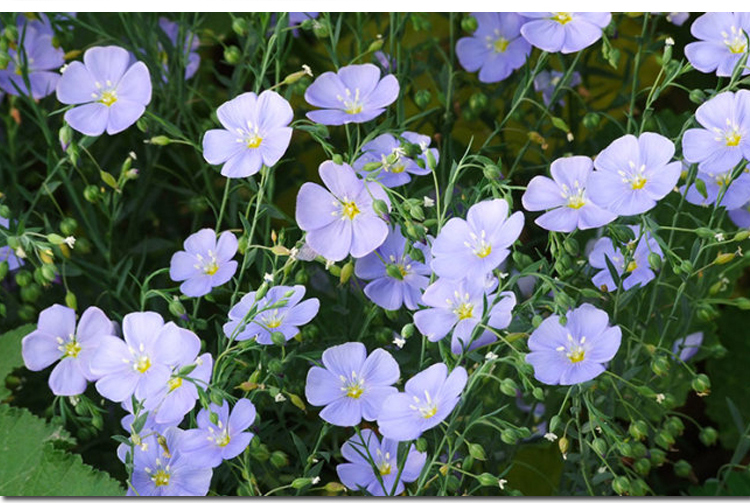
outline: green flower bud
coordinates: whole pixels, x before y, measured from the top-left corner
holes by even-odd
[[[173,142],[172,141],[169,137],[161,135],[157,136],[155,136],[149,139],[148,143],[159,146],[166,146]],[[226,54],[225,52],[225,56],[226,58]]]
[[[627,457],[634,457],[633,450],[631,443],[626,442],[622,442],[618,444],[618,450],[622,456]]]
[[[295,489],[300,489],[304,488],[308,486],[312,483],[312,478],[307,477],[305,478],[298,478],[292,481],[291,486]]]
[[[577,240],[569,238],[564,241],[563,246],[567,253],[573,256],[577,256],[580,249]]]
[[[463,31],[470,34],[474,33],[478,27],[478,23],[475,17],[471,15],[467,15],[462,19],[461,23],[461,27]]]
[[[637,458],[641,458],[646,457],[648,451],[646,447],[643,443],[637,442],[632,444],[631,448],[631,452],[632,456],[631,457]]]
[[[634,440],[640,441],[644,439],[648,436],[648,426],[646,422],[642,420],[636,420],[629,425],[629,433]]]
[[[557,415],[553,415],[555,416],[552,416],[549,422],[549,432],[553,432],[557,431],[560,425],[561,420],[559,416]]]
[[[674,465],[673,469],[675,474],[679,477],[684,478],[688,478],[692,471],[692,466],[686,460],[682,459],[682,460],[677,461]]]
[[[64,243],[65,239],[61,236],[57,234],[53,233],[51,233],[46,236],[48,242],[54,245],[60,245]]]
[[[276,331],[275,331],[271,333],[271,339],[273,343],[274,344],[278,346],[284,346],[286,343],[286,339],[283,333]]]
[[[638,478],[631,481],[631,487],[630,496],[644,496],[650,491],[650,487],[648,485],[643,479]]]
[[[34,307],[27,304],[23,304],[18,310],[18,316],[24,321],[30,321],[36,317],[36,311]]]
[[[702,90],[698,89],[694,89],[689,93],[689,97],[690,101],[694,103],[699,105],[703,103],[706,99],[706,95],[705,94]]]
[[[42,289],[40,285],[36,283],[31,283],[20,290],[21,298],[24,302],[33,303],[38,300],[42,293]]]
[[[60,230],[64,235],[69,236],[74,234],[78,226],[77,220],[71,217],[67,217],[61,221],[60,226]]]
[[[0,217],[7,219],[11,218],[11,212],[9,207],[5,205],[0,205]]]
[[[93,203],[97,202],[100,198],[101,194],[99,187],[92,185],[88,185],[84,190],[83,194],[85,199],[89,202]]]
[[[707,322],[711,321],[717,317],[719,313],[714,307],[708,304],[702,304],[696,309],[696,314],[699,320]]]
[[[480,444],[474,443],[469,443],[469,454],[474,458],[481,461],[486,461],[486,454],[484,448]]]
[[[497,486],[499,481],[497,477],[489,473],[485,472],[477,476],[477,481],[483,486],[488,487],[493,486]]]
[[[502,173],[499,167],[491,164],[485,164],[483,168],[483,173],[485,178],[491,181],[495,181],[501,179]]]
[[[186,309],[177,296],[173,296],[169,304],[169,310],[172,315],[179,318],[186,314]]]
[[[661,356],[654,358],[651,363],[651,368],[654,373],[658,376],[663,376],[667,374],[670,366],[669,362],[666,357]]]
[[[515,445],[518,440],[518,436],[515,430],[511,429],[504,429],[501,434],[501,440],[505,443],[511,445]]]
[[[472,111],[477,114],[482,111],[487,107],[489,101],[486,95],[480,92],[476,92],[470,97],[469,101],[469,105]]]
[[[340,165],[342,165],[344,161],[342,156],[340,155],[342,154],[335,154],[332,156],[332,160],[335,164]]]
[[[425,109],[431,100],[431,93],[427,90],[423,89],[416,92],[414,96],[414,101],[418,108]]]
[[[384,41],[382,38],[378,38],[370,44],[367,50],[368,53],[375,52],[379,50],[383,47]]]
[[[654,270],[658,270],[661,269],[662,261],[661,257],[656,253],[652,252],[648,254],[648,261],[650,268]]]
[[[87,254],[91,252],[92,246],[90,241],[86,237],[81,237],[76,240],[76,251],[83,254]]]
[[[401,331],[401,336],[405,339],[407,339],[414,335],[415,331],[415,325],[412,323],[411,323],[404,325],[404,326]]]
[[[595,439],[592,443],[592,448],[595,452],[601,456],[605,456],[607,451],[607,442],[602,438],[600,437]]]
[[[32,273],[26,270],[22,270],[15,274],[15,281],[18,286],[23,288],[25,286],[31,283],[33,280]]]
[[[688,260],[684,260],[680,265],[680,269],[683,273],[687,274],[691,274],[693,271],[693,263]]]
[[[508,396],[515,398],[518,388],[515,382],[511,378],[507,378],[502,380],[500,384],[500,389],[502,393]]]
[[[543,319],[540,315],[535,315],[532,319],[532,326],[535,328],[540,327],[538,326],[542,323]]]
[[[660,430],[657,434],[655,438],[655,443],[664,449],[668,449],[674,444],[675,440],[673,436],[669,431],[665,430]]]
[[[238,17],[233,20],[232,25],[232,29],[234,33],[241,37],[245,36],[248,32],[248,21],[244,18]]]
[[[294,278],[295,284],[302,285],[306,284],[307,283],[309,279],[309,275],[306,270],[305,268],[298,270]]]
[[[747,239],[750,235],[750,231],[744,230],[742,230],[737,232],[734,238],[734,241],[741,241]]]
[[[42,277],[47,281],[45,282],[50,282],[54,281],[57,275],[57,267],[53,264],[44,264],[41,268],[41,273]]]
[[[694,391],[700,396],[705,396],[710,394],[711,383],[709,377],[705,374],[698,374],[693,380],[691,384]]]
[[[224,57],[225,61],[231,65],[235,65],[240,62],[241,57],[241,53],[240,49],[236,46],[232,45],[227,47],[224,51]]]
[[[561,437],[558,441],[558,446],[561,453],[561,454],[565,455],[568,451],[569,447],[569,440],[565,437]]]
[[[539,401],[543,401],[544,399],[544,391],[540,388],[534,388],[532,392],[533,397],[537,400]]]
[[[585,114],[582,120],[584,126],[588,129],[594,129],[599,125],[600,121],[600,115],[594,112],[590,112]]]
[[[684,424],[680,418],[675,416],[672,416],[665,421],[664,426],[669,432],[675,436],[681,436],[685,428]]]
[[[340,277],[340,285],[346,284],[349,280],[351,276],[354,271],[354,265],[351,260],[342,267]]]
[[[278,450],[271,453],[270,457],[270,461],[273,466],[278,469],[282,468],[290,463],[287,454],[282,451]]]
[[[619,495],[625,495],[630,493],[631,489],[630,481],[627,477],[623,476],[618,476],[613,479],[612,483],[612,487],[615,492]]]
[[[320,39],[328,37],[330,32],[330,28],[328,24],[325,20],[313,20],[313,32],[316,37]]]
[[[643,458],[636,461],[633,466],[634,470],[640,475],[645,477],[649,473],[651,468],[651,464],[649,460]]]
[[[367,172],[370,172],[380,168],[383,165],[382,162],[377,161],[375,162],[369,162],[364,165],[362,169]]]
[[[718,438],[718,431],[711,427],[707,427],[702,429],[699,435],[700,440],[704,445],[709,446],[714,445]]]
[[[382,217],[388,215],[389,211],[388,207],[385,201],[379,199],[375,199],[373,203],[373,208],[376,213],[377,214]]]
[[[428,447],[427,440],[423,437],[421,437],[417,439],[416,443],[416,447],[417,451],[421,453],[426,452],[426,451]]]

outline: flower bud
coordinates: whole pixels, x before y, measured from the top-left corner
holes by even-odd
[[[481,461],[486,461],[486,454],[484,448],[480,444],[476,443],[469,443],[469,454],[474,458]]]
[[[502,173],[499,167],[489,163],[484,165],[483,170],[484,177],[489,180],[494,181],[498,180],[502,178]]]
[[[389,212],[388,207],[385,201],[376,198],[373,202],[373,208],[376,213],[377,214],[382,217],[386,216]]]
[[[271,453],[270,457],[270,461],[273,466],[278,469],[282,468],[290,463],[287,454],[282,451],[278,450]]]
[[[34,307],[27,304],[23,304],[18,310],[18,316],[24,321],[30,321],[36,317],[36,311]]]
[[[716,265],[722,265],[728,263],[734,259],[736,254],[732,253],[719,253],[713,262]]]
[[[471,15],[467,15],[462,19],[461,23],[461,27],[463,31],[470,34],[474,33],[478,27],[478,23],[475,17]]]
[[[600,121],[600,115],[594,112],[590,112],[585,114],[582,120],[584,126],[588,129],[594,129],[599,125]]]
[[[159,146],[164,146],[168,145],[173,142],[172,141],[169,137],[161,135],[157,136],[155,136],[146,141],[150,144],[151,144]]]
[[[15,276],[15,282],[19,287],[23,287],[31,283],[33,279],[32,275],[28,270],[23,270],[18,272]]]
[[[651,370],[658,376],[663,376],[667,374],[670,366],[669,362],[666,357],[660,356],[653,359],[651,363]]]
[[[379,38],[372,42],[369,46],[366,52],[368,53],[375,52],[379,50],[383,47],[384,41],[383,37],[379,37]]]
[[[383,165],[382,162],[377,161],[375,162],[370,162],[365,164],[362,169],[367,172],[370,172],[380,168]]]
[[[327,492],[331,493],[342,492],[346,492],[347,490],[346,486],[338,482],[329,482],[324,486],[324,490]]]
[[[179,318],[186,314],[186,309],[177,296],[173,296],[171,301],[169,303],[169,310],[172,315]]]
[[[256,292],[255,297],[255,301],[257,301],[264,297],[267,292],[269,288],[269,283],[264,281],[261,285]]]
[[[83,193],[84,197],[88,202],[93,203],[97,202],[100,198],[100,191],[98,187],[94,185],[89,185],[85,187],[85,188]]]
[[[535,315],[532,319],[532,326],[535,328],[540,327],[538,326],[542,323],[543,319],[540,315]]]
[[[71,217],[67,217],[61,221],[60,226],[59,226],[62,233],[67,236],[73,235],[76,230],[78,226],[77,221]]]
[[[0,262],[0,281],[4,279],[6,276],[9,270],[9,266],[7,261],[4,261]]]
[[[21,288],[20,293],[21,298],[24,302],[33,303],[37,301],[42,294],[42,290],[40,285],[36,283],[31,283]]]
[[[320,39],[328,37],[330,32],[330,28],[327,22],[323,20],[313,20],[313,32],[316,37]]]
[[[492,486],[496,486],[498,483],[498,478],[490,473],[485,472],[477,476],[477,481],[483,486],[487,487]]]
[[[657,434],[655,438],[655,443],[659,446],[664,449],[668,449],[674,444],[675,440],[673,436],[670,432],[665,430],[660,430]]]
[[[44,264],[41,268],[41,274],[44,279],[48,282],[54,281],[56,277],[58,272],[56,266],[53,264]]]
[[[694,103],[699,105],[703,103],[706,99],[706,95],[705,94],[702,90],[698,89],[694,89],[689,93],[689,97],[690,101]]]
[[[675,463],[673,468],[675,473],[678,477],[687,478],[689,477],[692,471],[692,467],[688,461],[681,459]]]
[[[649,460],[643,458],[636,461],[633,466],[634,470],[640,475],[645,477],[649,473],[651,468],[651,464]]]
[[[561,416],[556,415],[552,416],[549,422],[549,432],[553,432],[557,430],[558,430],[561,421],[560,417]]]
[[[470,97],[469,102],[469,106],[474,113],[479,113],[484,110],[487,106],[489,101],[486,95],[480,92],[476,92]]]
[[[293,480],[291,484],[292,488],[297,489],[301,489],[308,486],[312,483],[312,478],[307,477],[305,478],[297,478]]]
[[[707,427],[702,429],[699,435],[700,440],[704,445],[709,446],[714,445],[718,438],[718,431],[711,427]]]
[[[245,36],[248,32],[248,21],[244,18],[238,17],[233,20],[232,25],[232,29],[234,33],[241,37]]]
[[[283,333],[276,331],[275,331],[271,333],[271,339],[273,343],[274,344],[278,346],[284,346],[286,342],[286,339]]]
[[[61,236],[57,234],[53,233],[51,233],[46,236],[47,240],[50,244],[56,245],[60,245],[64,243],[65,239]]]
[[[710,393],[710,389],[711,385],[709,377],[705,374],[698,374],[693,380],[691,385],[694,391],[700,396],[706,396]]]
[[[236,46],[232,45],[227,47],[224,51],[224,59],[231,65],[235,65],[240,62],[241,57],[241,53],[240,49]]]
[[[683,273],[687,274],[691,274],[693,271],[693,263],[688,260],[683,260],[681,264],[680,265],[680,269]]]
[[[502,380],[500,384],[500,389],[502,393],[510,397],[514,397],[515,399],[518,389],[516,384],[511,378],[507,378]]]
[[[592,443],[592,448],[595,452],[601,456],[605,456],[607,451],[607,442],[602,438],[600,437],[595,439]]]
[[[404,339],[407,339],[414,335],[415,331],[415,325],[412,323],[410,323],[403,326],[400,333]]]
[[[648,426],[646,422],[642,420],[636,420],[630,424],[628,429],[629,433],[634,440],[640,441],[644,439],[648,436]]]
[[[335,154],[332,156],[332,160],[335,164],[339,165],[342,165],[343,163],[343,157],[339,154]]]
[[[671,433],[675,436],[681,436],[685,428],[684,424],[680,418],[675,416],[671,416],[664,424],[664,427]]]
[[[431,100],[431,92],[425,89],[423,89],[416,92],[414,96],[414,101],[418,108],[425,109]]]
[[[501,440],[505,443],[511,445],[517,444],[518,436],[514,429],[504,429],[501,434]]]
[[[72,130],[66,122],[60,130],[59,129],[58,137],[61,148],[63,152],[66,152],[72,140],[73,135]]]
[[[652,252],[648,254],[648,262],[651,269],[655,270],[655,271],[660,269],[662,265],[662,260],[660,256],[656,253]]]
[[[572,238],[569,238],[564,241],[563,246],[567,253],[573,256],[577,256],[580,250],[579,246],[578,241]]]
[[[747,239],[750,235],[750,231],[744,230],[740,230],[742,231],[739,231],[735,234],[734,241],[741,241]]]
[[[340,277],[340,281],[339,279],[341,285],[346,284],[349,280],[354,270],[354,265],[351,260],[342,267]]]
[[[630,482],[628,478],[624,476],[618,476],[613,479],[612,483],[612,487],[615,492],[619,495],[624,495],[628,494],[631,490]]]
[[[540,388],[534,388],[532,392],[533,397],[539,401],[543,401],[544,399],[544,393],[542,389]]]
[[[561,437],[558,441],[558,446],[561,453],[561,454],[566,455],[568,451],[569,447],[569,440],[565,437]]]

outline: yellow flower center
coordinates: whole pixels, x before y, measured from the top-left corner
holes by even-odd
[[[391,464],[385,461],[383,461],[378,467],[381,476],[385,476],[390,474],[392,470]]]
[[[644,177],[640,175],[636,175],[631,181],[631,188],[634,190],[638,190],[642,189],[645,185],[647,181],[648,180]]]
[[[584,345],[587,337],[581,337],[580,341],[576,341],[569,332],[566,337],[568,341],[567,345],[563,345],[556,348],[557,351],[566,353],[565,355],[571,363],[579,363],[585,359],[585,352]]]
[[[487,243],[483,243],[477,250],[476,253],[475,251],[477,257],[481,258],[485,258],[491,254],[492,250],[491,244]]]
[[[355,89],[354,97],[351,92],[348,88],[345,91],[346,96],[344,97],[338,95],[337,98],[338,101],[342,102],[344,111],[348,114],[352,115],[361,113],[363,109],[363,104],[360,100],[360,92],[359,88]]]
[[[742,138],[738,131],[734,130],[733,131],[727,132],[725,136],[725,145],[730,147],[734,147],[738,146]]]
[[[133,368],[140,373],[144,373],[150,368],[151,364],[149,357],[145,355],[141,355],[134,363]]]
[[[724,43],[732,54],[741,54],[746,52],[747,48],[747,43],[744,32],[741,28],[739,29],[734,26],[731,26],[730,33],[723,31],[721,33]]]
[[[473,316],[473,310],[474,306],[470,303],[462,303],[453,311],[459,318],[459,320],[462,320],[470,318]]]
[[[157,487],[169,485],[170,478],[170,474],[166,471],[162,469],[158,469],[151,477],[152,480]]]
[[[392,166],[391,165],[390,171],[397,174],[405,171],[405,167],[403,163],[399,163]]]
[[[267,327],[270,329],[274,329],[279,327],[282,323],[281,320],[277,319],[272,319],[267,323]]]
[[[219,269],[219,268],[218,264],[214,261],[213,261],[204,267],[204,273],[210,276],[214,275]]]
[[[180,377],[173,377],[175,378],[171,378],[168,382],[168,387],[170,392],[182,386],[184,380]]]
[[[568,357],[571,363],[577,363],[583,361],[585,356],[585,352],[582,347],[577,347],[568,353]]]
[[[101,92],[101,93],[98,101],[108,107],[113,105],[117,100],[117,96],[115,90],[108,90]]]
[[[263,139],[259,136],[254,134],[250,134],[247,138],[245,142],[247,148],[250,149],[254,149],[258,148],[261,144]]]
[[[583,197],[574,195],[568,198],[568,201],[567,206],[570,208],[575,209],[579,209],[585,205],[585,200]]]
[[[220,447],[224,447],[228,445],[229,444],[231,439],[229,435],[227,430],[222,431],[222,435],[215,440],[216,445]]]
[[[424,393],[425,399],[423,402],[418,396],[413,396],[414,405],[410,405],[410,408],[417,411],[422,418],[427,419],[431,418],[436,415],[438,409],[438,405],[431,398],[429,393],[426,389]]]
[[[551,19],[563,25],[567,24],[568,22],[572,21],[572,16],[570,12],[555,12]]]
[[[63,345],[64,353],[63,357],[68,357],[77,358],[82,348],[81,348],[80,344],[75,341],[74,339]]]
[[[342,216],[352,220],[361,212],[354,201],[345,201],[341,203],[341,210]]]
[[[493,48],[496,53],[504,53],[509,45],[509,41],[502,37],[501,37],[497,39],[496,39],[493,44]]]
[[[638,267],[636,261],[633,260],[628,264],[626,268],[626,272],[633,272]]]
[[[347,379],[343,374],[339,377],[342,382],[341,390],[345,392],[346,396],[351,398],[358,399],[362,396],[365,391],[364,380],[363,378],[357,376],[356,372],[352,370],[351,378]]]

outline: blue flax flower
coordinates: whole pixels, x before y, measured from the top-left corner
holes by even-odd
[[[149,448],[145,449],[135,449],[134,463],[132,479],[132,488],[128,489],[127,496],[205,496],[208,492],[213,472],[212,468],[205,465],[202,458],[184,452],[183,447],[185,439],[185,432],[175,427],[169,427],[159,442],[152,441],[148,442]]]
[[[169,379],[162,388],[144,402],[144,409],[150,411],[149,418],[153,418],[155,423],[173,425],[179,424],[186,414],[193,409],[199,397],[198,388],[206,389],[211,377],[213,365],[213,358],[209,352],[190,359],[186,357],[191,355],[183,353],[181,361],[172,366],[172,373]],[[181,369],[190,365],[195,365],[194,369],[187,374],[183,376]],[[196,355],[199,348],[192,348]],[[128,404],[127,400],[124,404]]]
[[[440,424],[453,410],[458,403],[468,378],[466,370],[462,367],[456,367],[449,375],[447,367],[444,363],[436,363],[409,379],[405,385],[405,392],[389,395],[384,401],[377,419],[380,432],[387,438],[400,441],[415,440],[424,432]]]
[[[298,194],[295,214],[297,223],[301,229],[307,232],[306,242],[315,252],[327,259],[336,261],[344,259],[350,254],[357,259],[370,253],[384,242],[388,234],[388,225],[376,212],[373,206],[376,200],[382,200],[390,209],[390,202],[383,188],[375,182],[367,182],[359,179],[352,168],[347,164],[338,165],[332,161],[324,161],[319,168],[319,174],[328,190],[315,183],[309,182],[302,185]]]
[[[143,115],[146,106],[151,101],[152,87],[149,71],[143,62],[130,63],[130,55],[125,49],[115,46],[89,48],[83,55],[84,62],[74,61],[68,65],[57,85],[57,98],[61,103],[69,105],[79,105],[67,111],[64,117],[66,122],[74,129],[88,136],[98,136],[106,131],[111,136],[126,129],[133,124]]]
[[[60,360],[49,376],[49,386],[54,394],[60,396],[68,396],[81,394],[85,391],[88,381],[94,381],[99,376],[88,367],[104,337],[114,337],[114,325],[100,309],[92,306],[85,310],[77,326],[74,310],[58,304],[54,304],[40,312],[36,329],[22,339],[22,356],[26,367],[33,371],[39,371]]]
[[[591,45],[601,38],[603,29],[611,22],[611,14],[607,12],[523,12],[522,15],[531,19],[521,27],[521,34],[531,45],[548,52],[561,52],[565,54],[577,52]]]
[[[228,402],[224,401],[221,406],[211,403],[210,410],[202,409],[198,414],[196,420],[198,428],[185,431],[182,451],[199,460],[202,465],[213,468],[220,465],[223,460],[231,459],[241,454],[247,447],[255,434],[246,431],[256,419],[256,408],[249,399],[243,398],[235,403],[230,414]],[[216,414],[216,422],[210,421],[211,413]]]
[[[675,149],[673,142],[658,134],[649,132],[641,134],[638,138],[632,135],[626,135],[614,141],[597,156],[594,162],[595,171],[590,175],[587,186],[587,192],[592,201],[599,206],[621,216],[637,215],[649,210],[674,189],[681,173],[681,165],[679,161],[671,162]]]
[[[547,106],[551,105],[552,95],[559,84],[564,74],[561,72],[554,70],[542,70],[534,79],[534,90],[542,93],[543,102]],[[581,84],[582,80],[579,72],[573,72],[565,85],[572,87]],[[565,101],[561,98],[558,102],[560,105],[564,105]]]
[[[211,292],[214,287],[219,286],[229,281],[236,271],[238,264],[232,259],[237,251],[238,245],[237,239],[230,231],[222,232],[217,242],[216,235],[213,229],[203,229],[188,237],[184,242],[184,251],[178,251],[172,256],[170,266],[170,278],[174,281],[181,281],[180,290],[183,294],[192,297],[201,297]]]
[[[399,84],[395,76],[387,75],[381,79],[381,73],[377,66],[369,64],[351,65],[339,69],[337,73],[326,72],[319,76],[306,90],[305,99],[309,104],[324,109],[307,112],[307,117],[312,121],[325,125],[341,125],[351,123],[360,123],[370,121],[384,112],[386,107],[395,101],[399,93]]]
[[[355,434],[342,446],[341,453],[347,463],[339,464],[336,468],[339,478],[344,485],[351,490],[364,490],[368,495],[379,496],[400,495],[404,490],[404,482],[413,482],[418,478],[425,463],[427,454],[418,452],[415,446],[410,446],[399,478],[399,472],[401,465],[398,459],[398,441],[385,438],[380,441],[372,430],[366,429],[359,434]]]
[[[729,210],[737,209],[750,200],[750,173],[744,172],[739,175],[735,180],[731,181],[731,172],[727,172],[719,174],[710,174],[699,171],[697,178],[703,181],[706,189],[706,198],[699,192],[695,184],[691,185],[686,192],[685,199],[689,202],[696,205],[707,206],[714,204],[717,201],[720,191],[725,190],[719,205]]]
[[[196,35],[187,29],[183,35],[183,53],[186,60],[184,78],[187,80],[194,76],[199,67],[200,61],[200,57],[197,52],[200,45],[200,41]],[[176,48],[178,44],[179,29],[180,27],[178,23],[171,21],[164,17],[159,17],[159,26],[166,34],[172,44],[172,48]],[[166,71],[167,69],[167,61],[162,62]]]
[[[601,227],[614,220],[616,215],[599,207],[591,201],[586,192],[589,177],[593,169],[593,163],[590,158],[583,156],[574,156],[555,160],[550,167],[552,179],[542,176],[536,176],[530,181],[522,198],[523,207],[530,211],[552,210],[537,218],[535,222],[544,229],[561,232],[570,232],[577,228],[582,230]]]
[[[750,33],[750,13],[732,12],[709,12],[698,17],[692,24],[690,29],[691,33],[698,41],[687,44],[684,51],[687,58],[691,65],[701,72],[706,73],[711,73],[715,71],[717,76],[731,76],[736,65],[748,50],[746,34]],[[746,65],[742,70],[741,75],[750,74],[750,69]]]
[[[426,165],[426,152],[430,143],[429,136],[406,132],[400,136],[404,139],[421,147],[422,153],[417,157],[423,160],[425,167],[421,167],[413,158],[409,157],[401,146],[401,142],[389,133],[384,133],[361,147],[363,154],[354,162],[353,167],[360,176],[376,180],[390,188],[403,185],[411,181],[411,175],[421,176],[429,174],[430,170]],[[369,174],[363,170],[364,166],[372,162],[381,162],[382,166],[373,174]],[[437,164],[439,158],[438,149],[433,148],[429,149]]]
[[[564,327],[558,315],[549,316],[534,331],[527,342],[531,353],[526,355],[526,361],[534,367],[535,378],[543,383],[553,385],[571,385],[585,382],[593,379],[606,370],[604,365],[613,358],[619,348],[621,340],[621,329],[617,326],[609,327],[609,318],[606,312],[586,303],[566,313],[567,323]]]
[[[646,232],[640,238],[640,226],[630,226],[637,238],[625,245],[625,253],[619,249],[615,249],[612,240],[606,237],[600,238],[595,244],[589,258],[590,266],[600,270],[592,279],[594,284],[603,291],[613,291],[617,290],[617,284],[607,266],[605,256],[610,261],[619,275],[629,274],[622,282],[625,291],[635,286],[644,286],[655,278],[655,273],[650,267],[648,257],[650,253],[655,253],[663,258],[663,252],[655,239],[651,236],[650,232]]]
[[[16,255],[16,253],[8,245],[0,247],[0,262],[7,262],[9,271],[13,271],[19,268],[24,265],[24,261]],[[8,219],[0,217],[0,227],[8,229],[10,223]]]
[[[376,304],[386,310],[397,310],[404,304],[408,310],[417,310],[422,291],[428,286],[431,273],[429,265],[412,259],[407,252],[407,240],[401,233],[400,226],[396,225],[390,232],[384,243],[373,252],[357,260],[355,267],[355,275],[362,279],[370,281],[364,289],[365,295]],[[428,246],[418,243],[414,247],[422,252],[425,257],[429,257],[430,252]]]
[[[299,326],[307,324],[317,315],[320,305],[319,299],[313,298],[302,301],[306,291],[305,287],[300,285],[290,286],[276,286],[271,288],[261,300],[255,301],[256,292],[249,292],[233,307],[228,314],[230,321],[224,324],[223,329],[225,336],[240,341],[254,338],[258,344],[267,345],[274,344],[270,335],[274,332],[280,332],[287,342],[299,333]],[[252,309],[256,309],[254,315],[245,319]]]
[[[526,19],[516,13],[508,12],[501,13],[488,12],[471,14],[477,19],[477,28],[472,36],[459,39],[456,45],[456,54],[461,65],[469,72],[475,72],[479,69],[479,81],[485,83],[499,82],[508,77],[512,72],[525,64],[527,58],[531,51],[531,45],[520,35],[520,30]]]
[[[515,212],[508,218],[508,203],[500,198],[480,202],[472,206],[468,211],[466,220],[456,217],[449,220],[443,227],[432,245],[433,260],[430,266],[440,278],[459,279],[466,277],[483,278],[498,266],[510,253],[508,249],[519,237],[524,223],[524,215],[520,212]]]
[[[676,356],[678,358],[683,361],[687,361],[696,355],[702,344],[704,335],[703,332],[695,332],[677,340],[673,343],[672,351]]]
[[[711,174],[718,174],[730,171],[744,158],[750,160],[750,91],[741,90],[735,93],[729,92],[720,93],[704,103],[696,111],[696,119],[703,128],[693,128],[686,131],[683,136],[682,143],[685,160],[691,163],[697,163],[700,171]]]
[[[364,344],[357,342],[349,342],[326,349],[322,356],[323,367],[312,367],[307,376],[305,391],[307,401],[314,406],[326,406],[320,413],[321,418],[332,424],[340,426],[356,426],[363,418],[369,421],[375,420],[380,412],[383,400],[389,395],[398,391],[392,385],[400,378],[400,371],[397,362],[388,352],[382,349],[377,349],[368,356]]]
[[[40,21],[22,22],[18,23],[18,47],[8,49],[7,54],[10,59],[6,67],[0,70],[0,89],[12,95],[18,95],[19,91],[36,99],[41,99],[53,93],[61,76],[56,70],[64,64],[64,52],[62,48],[56,48],[52,42],[53,34],[45,29],[44,25]],[[24,65],[28,75],[30,89],[26,84],[23,77],[23,71]]]

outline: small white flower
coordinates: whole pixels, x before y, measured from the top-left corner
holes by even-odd
[[[545,439],[551,442],[557,441],[558,437],[555,433],[551,432],[549,432],[544,435],[544,437]]]
[[[311,484],[314,485],[318,484],[320,482],[320,478],[321,477],[317,476],[312,479]]]
[[[502,490],[504,490],[506,485],[508,481],[505,479],[500,479],[498,482],[499,488]]]
[[[312,71],[310,67],[306,64],[303,64],[302,67],[303,71],[308,75],[311,77],[313,77],[314,76]]]
[[[291,260],[296,260],[300,249],[294,248],[290,250],[289,256]]]
[[[509,277],[509,273],[505,272],[500,272],[499,274],[498,272],[499,279],[504,280]]]
[[[64,73],[67,69],[68,68],[68,64],[64,64],[59,70],[60,74],[64,74]]]
[[[17,257],[23,259],[27,257],[27,256],[23,248],[19,247],[17,248],[16,248],[14,252]]]
[[[489,361],[493,361],[497,359],[498,357],[498,355],[492,351],[490,351],[485,355],[485,359]]]
[[[723,233],[718,233],[714,235],[715,240],[718,242],[723,242],[725,239],[725,237]]]
[[[603,473],[608,470],[607,469],[607,468],[604,464],[597,469],[598,474],[599,473]]]
[[[286,401],[286,399],[282,393],[280,391],[274,398],[275,402],[281,402]]]
[[[69,236],[64,239],[65,244],[70,248],[73,249],[76,241],[76,238],[73,236]]]
[[[394,337],[393,342],[399,349],[403,348],[406,342],[406,339],[397,334]]]
[[[325,269],[328,270],[329,270],[330,267],[335,264],[335,261],[328,259],[327,258],[325,265]]]
[[[574,139],[574,134],[573,136],[572,132],[568,132],[566,137],[568,142],[572,142]]]
[[[132,159],[133,161],[137,160],[137,156],[135,152],[134,151],[130,151],[128,155],[128,157]]]
[[[665,45],[668,46],[674,46],[675,44],[675,42],[673,38],[672,37],[668,37],[665,41]],[[670,16],[667,16],[668,20]]]
[[[274,279],[274,277],[273,273],[265,273],[264,276],[264,280],[265,282],[272,283]]]
[[[80,402],[80,397],[77,395],[72,395],[74,396],[69,396],[69,400],[70,404],[74,407]]]
[[[662,393],[658,393],[655,397],[657,403],[661,404],[665,399],[665,395]]]
[[[435,203],[436,202],[432,199],[424,195],[423,202],[424,207],[428,208],[430,207],[434,207]]]

